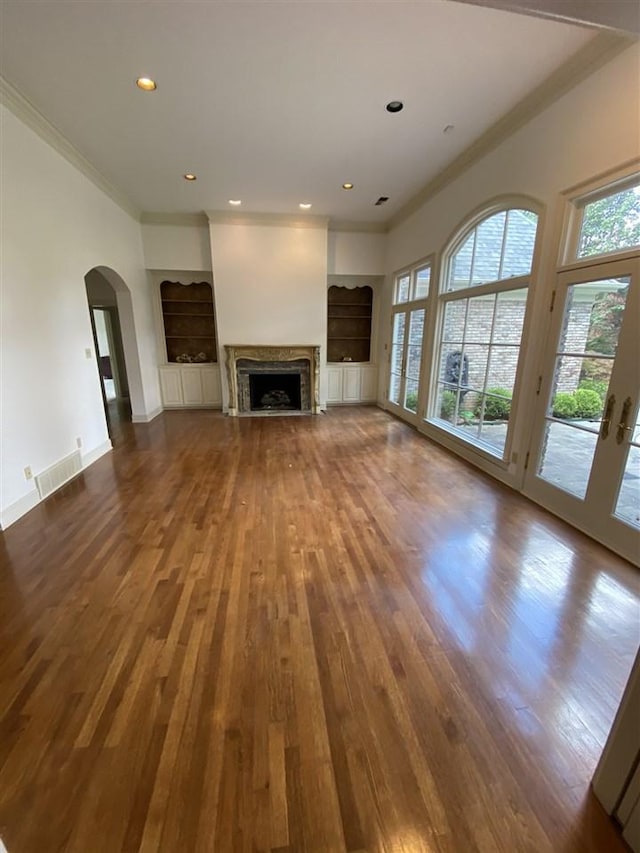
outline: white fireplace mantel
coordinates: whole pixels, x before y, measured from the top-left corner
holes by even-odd
[[[241,359],[253,360],[259,362],[287,362],[302,359],[308,360],[310,364],[310,414],[320,414],[319,392],[320,360],[320,347],[316,345],[304,345],[296,344],[287,346],[269,345],[225,345],[226,364],[229,392],[228,415],[233,416],[239,415],[238,382],[237,361]]]

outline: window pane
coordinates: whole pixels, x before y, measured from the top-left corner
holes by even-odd
[[[439,376],[440,387],[433,416],[448,421],[469,441],[487,449],[499,456],[503,456],[505,451],[512,396],[515,383],[528,290],[521,289],[446,302],[443,330],[444,339],[440,351]]]
[[[450,292],[482,284],[528,274],[531,270],[538,220],[537,215],[531,211],[515,209],[494,214],[478,224],[451,258],[446,291]]]
[[[636,423],[633,435],[633,442],[629,448],[626,464],[615,510],[615,515],[632,526],[640,528],[640,423]]]
[[[640,185],[639,185],[584,205],[578,252],[579,258],[630,248],[640,245]]]
[[[453,390],[451,386],[438,383],[438,387],[435,410],[438,418],[453,424],[457,422],[457,413],[459,406],[460,393]]]
[[[483,443],[491,446],[491,448],[497,451],[497,455],[503,456],[505,447],[508,427],[508,416],[503,420],[489,421],[481,420],[479,428],[479,438]]]
[[[513,346],[503,346],[497,345],[491,347],[486,387],[488,392],[501,397],[511,397],[513,393],[519,352],[519,347]]]
[[[403,303],[409,301],[410,279],[410,275],[405,275],[397,278],[396,291],[396,296],[395,303]]]
[[[467,299],[460,299],[453,302],[449,302],[445,307],[445,314],[443,328],[442,339],[446,342],[460,343],[463,341],[467,303]]]
[[[555,422],[547,422],[543,451],[539,474],[544,479],[581,499],[585,496],[598,436],[597,433],[588,432],[567,424]]]
[[[464,359],[467,376],[466,382],[460,383],[471,390],[482,393],[484,389],[486,375],[489,356],[489,346],[476,344],[469,345],[465,343],[464,350]]]
[[[549,406],[548,414],[556,419],[581,421],[582,426],[597,433],[599,429],[614,359],[594,359],[562,355],[557,358],[554,390]]]
[[[406,316],[404,312],[399,312],[394,314],[393,336],[392,340],[390,373],[389,400],[398,405],[400,401],[404,347]]]
[[[454,291],[468,287],[470,282],[471,268],[475,238],[475,230],[474,230],[451,259],[449,277],[447,288],[448,291]]]
[[[503,344],[515,344],[519,345],[522,334],[528,293],[526,289],[520,289],[497,294],[497,308],[494,326],[492,343]]]
[[[526,275],[531,271],[537,226],[538,217],[533,211],[513,209],[508,211],[505,243],[500,278],[504,279],[516,276]]]
[[[418,299],[426,297],[429,292],[430,278],[431,270],[430,265],[417,270],[416,275],[416,285],[414,298]]]
[[[571,285],[568,289],[560,346],[556,360],[552,393],[548,405],[547,417],[578,423],[594,434],[598,433],[616,350],[628,290],[629,278],[623,278],[618,280],[604,280]]]
[[[476,244],[475,255],[472,268],[472,284],[475,285],[498,280],[506,216],[506,212],[501,212],[490,217],[479,224],[476,229]]]
[[[402,368],[402,363],[404,343],[405,327],[405,312],[399,312],[394,315],[394,324],[391,355],[391,371],[395,373],[400,373]]]
[[[401,378],[400,374],[391,373],[390,380],[390,384],[389,399],[392,403],[399,404],[400,402],[400,394]]]
[[[417,412],[418,394],[418,390],[419,384],[418,380],[407,377],[406,383],[404,407],[413,412]]]
[[[452,388],[466,386],[468,382],[468,358],[464,356],[463,352],[459,345],[455,344],[444,344],[441,349],[441,353],[439,375],[439,379],[446,385]]]
[[[489,343],[492,330],[496,297],[494,293],[488,296],[476,297],[469,300],[469,307],[466,320],[465,341],[471,343]]]
[[[422,341],[424,324],[425,310],[422,309],[411,312],[410,316],[408,348],[406,373],[408,377],[418,380],[420,375],[420,366],[422,350]]]

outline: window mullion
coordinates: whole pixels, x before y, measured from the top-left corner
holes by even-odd
[[[476,253],[477,235],[477,226],[473,233],[473,245],[469,276],[469,286],[473,286],[473,279],[475,264]]]
[[[503,237],[502,241],[500,258],[498,274],[498,280],[502,280],[503,275],[504,259],[506,248],[507,235],[509,224],[509,220],[511,211],[506,211],[505,218],[505,226],[503,230]]]
[[[452,301],[456,299],[467,298],[471,295],[474,297],[515,290],[528,286],[530,279],[530,274],[513,277],[499,281],[490,282],[468,289],[458,290],[440,294],[440,298],[445,302]]]

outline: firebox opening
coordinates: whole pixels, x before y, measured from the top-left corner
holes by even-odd
[[[266,411],[270,410],[301,411],[301,384],[300,375],[296,373],[257,373],[249,375],[250,393],[250,405],[252,411]]]

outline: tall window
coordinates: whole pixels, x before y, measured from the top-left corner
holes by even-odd
[[[505,457],[512,400],[515,385],[537,227],[537,215],[530,210],[513,208],[495,213],[480,221],[455,244],[447,260],[440,301],[441,330],[438,345],[437,383],[429,419],[444,424],[462,438],[499,457]]]
[[[392,404],[399,407],[407,413],[417,414],[418,406],[423,338],[426,314],[426,301],[429,294],[431,275],[431,266],[426,262],[396,276],[394,287],[392,314],[392,336],[388,400]]]

